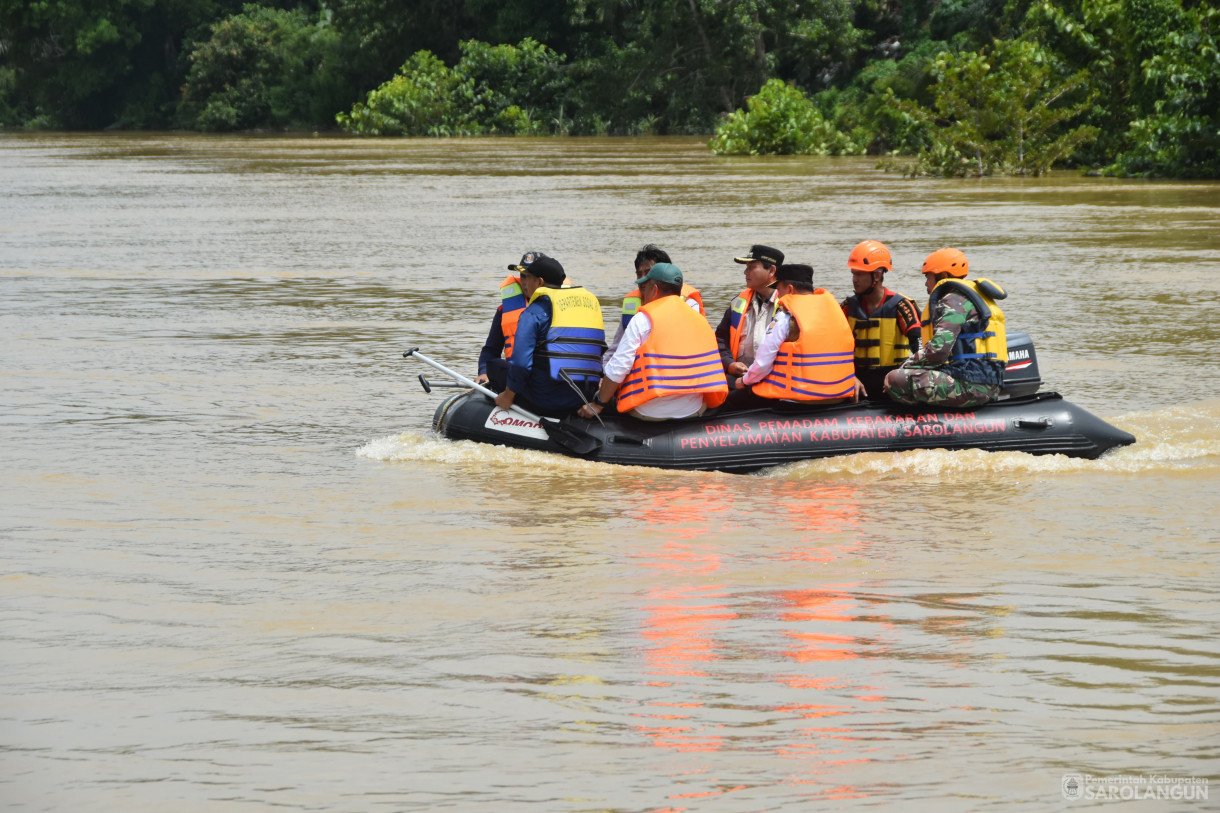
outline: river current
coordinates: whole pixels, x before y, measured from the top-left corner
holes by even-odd
[[[944,811],[1061,809],[1077,775],[1085,790],[1172,779],[1180,793],[1114,804],[1133,810],[1214,810],[1220,797],[1220,184],[1080,178],[911,180],[875,170],[872,159],[715,158],[698,139],[359,140],[322,137],[0,134],[0,484],[0,808],[17,811],[781,811],[873,806]],[[898,264],[886,284],[922,301],[921,258],[945,244],[964,249],[974,272],[1005,285],[1008,323],[1033,335],[1045,385],[1136,436],[1139,442],[1096,461],[979,452],[872,454],[802,463],[747,476],[615,467],[434,437],[430,421],[444,391],[426,396],[415,377],[430,370],[401,356],[412,345],[471,375],[508,265],[529,249],[546,251],[600,298],[611,327],[639,247],[658,242],[700,290],[714,320],[743,284],[737,257],[756,241],[780,247],[840,297],[850,292],[847,253],[866,237],[886,241]]]

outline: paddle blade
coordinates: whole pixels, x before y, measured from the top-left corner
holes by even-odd
[[[601,441],[584,431],[571,426],[562,421],[543,417],[540,422],[548,437],[559,445],[577,455],[584,456],[592,454],[601,448]]]

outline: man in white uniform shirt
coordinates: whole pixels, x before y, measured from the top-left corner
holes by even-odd
[[[722,360],[731,390],[737,378],[746,373],[765,337],[767,327],[773,318],[778,297],[772,286],[778,266],[784,262],[784,252],[769,246],[756,243],[745,256],[733,258],[735,262],[745,265],[744,274],[746,287],[730,305],[715,332]]]

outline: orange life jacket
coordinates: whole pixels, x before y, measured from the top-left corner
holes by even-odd
[[[730,351],[735,361],[739,358],[739,350],[745,322],[744,316],[750,307],[754,294],[751,289],[745,289],[734,299],[730,307]]]
[[[638,311],[643,303],[638,287],[626,295],[623,300],[621,319],[622,328],[625,329],[630,320]],[[684,283],[682,287],[681,295],[683,299],[693,299],[699,304],[699,314],[705,314],[700,292],[692,286]]]
[[[727,381],[721,364],[715,334],[704,318],[687,306],[682,296],[664,296],[640,307],[651,321],[651,332],[638,350],[632,367],[618,390],[618,410],[626,412],[652,399],[664,396],[702,394],[706,406],[713,407],[725,402],[728,392]]]
[[[501,325],[504,337],[504,359],[511,359],[512,355],[516,330],[520,316],[528,304],[518,277],[514,275],[508,275],[500,285],[501,305]]]
[[[783,308],[798,324],[800,332],[796,341],[785,341],[780,347],[771,370],[763,380],[753,386],[753,393],[767,398],[809,401],[833,399],[851,395],[854,390],[854,365],[855,339],[841,308],[833,296],[823,289],[817,289],[811,294],[794,294],[780,298],[777,308]]]

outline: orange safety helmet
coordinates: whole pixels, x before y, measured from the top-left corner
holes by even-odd
[[[892,260],[890,251],[883,243],[873,240],[867,240],[858,244],[852,251],[848,260],[848,268],[854,271],[869,272],[879,270],[887,271],[892,269]]]
[[[965,254],[958,249],[946,247],[935,251],[926,258],[921,269],[922,274],[946,274],[955,278],[963,278],[967,276],[968,270],[968,262]]]

